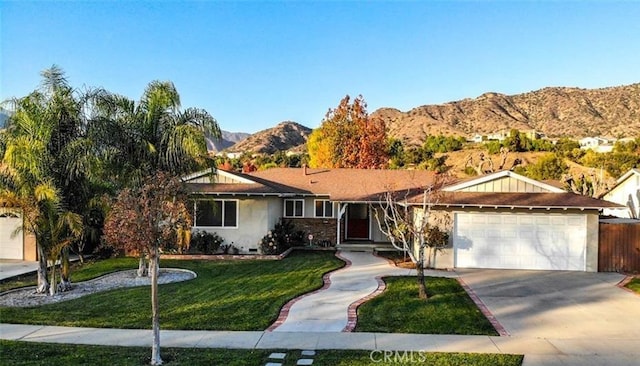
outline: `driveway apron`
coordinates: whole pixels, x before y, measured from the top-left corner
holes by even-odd
[[[500,323],[512,336],[525,337],[565,339],[601,339],[627,341],[640,339],[640,296],[624,290],[616,286],[625,276],[615,273],[597,273],[553,271],[481,270],[457,270],[458,274],[480,298]]]

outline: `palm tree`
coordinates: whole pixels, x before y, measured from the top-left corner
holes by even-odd
[[[165,172],[177,176],[199,169],[213,166],[213,160],[207,154],[205,136],[220,137],[220,129],[215,119],[205,110],[194,108],[180,109],[180,97],[173,83],[169,82],[153,81],[148,85],[139,102],[114,94],[104,95],[97,99],[98,115],[93,133],[103,144],[100,153],[106,164],[108,176],[117,181],[119,188],[126,187],[139,186],[144,179],[159,172]]]
[[[220,129],[215,119],[205,110],[194,108],[180,109],[180,97],[173,83],[169,82],[153,81],[146,88],[140,100],[136,102],[120,95],[106,93],[95,98],[97,114],[94,119],[89,134],[94,141],[99,141],[100,148],[97,153],[104,164],[103,180],[115,182],[115,191],[128,187],[139,188],[144,180],[161,172],[166,172],[173,176],[179,176],[200,169],[214,166],[214,160],[208,157],[205,136],[221,137]],[[145,254],[140,251],[138,274],[142,276],[146,275]]]
[[[47,261],[51,256],[51,250],[57,248],[54,253],[64,254],[62,260],[66,263],[68,251],[62,249],[51,235],[58,219],[74,217],[73,223],[80,216],[73,216],[72,212],[80,212],[89,195],[87,191],[91,166],[95,162],[90,153],[90,142],[86,136],[87,121],[86,114],[93,93],[78,93],[68,85],[61,69],[55,66],[42,72],[43,81],[41,87],[27,96],[5,102],[11,106],[12,113],[3,132],[0,154],[2,168],[0,172],[0,199],[20,209],[24,217],[23,231],[35,234],[39,263],[37,292],[46,292],[50,285],[55,290],[56,284],[47,282]],[[62,278],[62,282],[68,282],[68,271]],[[67,248],[72,242],[63,239]],[[74,226],[72,232],[78,227]]]

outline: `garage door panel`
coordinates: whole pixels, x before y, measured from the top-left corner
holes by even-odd
[[[0,218],[0,258],[5,259],[16,259],[23,260],[23,245],[22,234],[16,231],[22,224],[22,219],[13,215],[3,214]]]
[[[562,270],[585,270],[586,222],[584,215],[570,214],[565,215],[549,214],[504,214],[482,213],[456,213],[456,222],[454,236],[454,258],[456,267],[483,268]]]

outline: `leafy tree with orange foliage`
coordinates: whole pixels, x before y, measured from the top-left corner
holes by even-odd
[[[389,159],[387,146],[388,142],[386,126],[382,120],[370,117],[366,110],[366,103],[361,95],[350,103],[351,99],[347,94],[340,102],[337,108],[329,110],[320,127],[313,132],[308,141],[309,161],[310,167],[341,168],[354,168],[373,169],[386,167]]]
[[[159,250],[175,241],[181,231],[189,230],[192,224],[191,217],[185,203],[186,193],[180,181],[165,174],[159,173],[146,180],[142,187],[135,189],[124,189],[118,196],[106,219],[104,229],[105,240],[110,244],[122,249],[134,250],[148,254],[150,262],[152,313],[153,342],[151,364],[156,365],[163,364],[160,356],[158,292]]]

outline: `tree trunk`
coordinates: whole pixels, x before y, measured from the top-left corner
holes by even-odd
[[[56,294],[57,290],[56,281],[56,271],[57,267],[56,262],[57,258],[53,258],[52,263],[50,270],[49,294],[52,296]]]
[[[419,291],[419,298],[427,300],[428,298],[426,287],[424,271],[424,261],[425,257],[424,250],[424,244],[421,243],[419,246],[419,253],[417,263],[417,276]]]
[[[158,248],[156,245],[150,254],[151,295],[152,309],[152,321],[153,341],[152,350],[151,365],[161,365],[163,362],[160,355],[160,332],[159,315],[158,292],[158,281],[159,263]]]
[[[47,259],[44,253],[42,246],[37,242],[38,259],[37,280],[37,286],[36,293],[43,294],[47,293],[49,290],[49,283],[47,277]]]
[[[140,253],[139,262],[139,266],[137,272],[138,277],[146,277],[148,274],[147,267],[145,261],[145,256],[143,252]]]
[[[62,251],[61,261],[60,276],[61,277],[60,282],[58,290],[62,292],[67,291],[71,289],[70,271],[69,248],[64,248]]]

